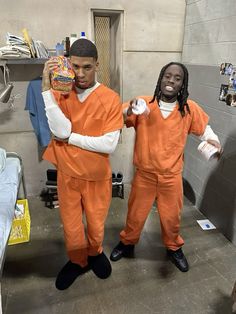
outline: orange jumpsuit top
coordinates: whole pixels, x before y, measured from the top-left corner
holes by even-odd
[[[67,118],[71,121],[72,127],[72,132],[87,136],[101,136],[107,133],[117,130],[122,129],[123,125],[122,107],[118,94],[107,87],[101,84],[82,102],[78,99],[76,92],[73,89],[68,96],[64,96],[57,92],[53,93],[57,101],[59,106]],[[87,180],[90,181],[96,181],[108,179],[111,177],[111,169],[108,154],[85,150],[73,145],[64,142],[60,142],[52,139],[43,156],[43,158],[49,161],[55,165],[57,169],[69,176]]]
[[[207,114],[203,111],[199,105],[192,100],[188,100],[188,104],[190,109],[190,114],[186,111],[186,115],[182,117],[177,104],[174,109],[167,118],[163,117],[160,109],[156,100],[152,104],[149,103],[152,97],[148,96],[141,96],[137,98],[143,98],[146,102],[150,110],[149,116],[139,115],[132,115],[127,117],[126,124],[127,127],[134,127],[136,131],[136,135],[133,160],[134,164],[136,167],[145,171],[163,174],[177,174],[183,171],[183,155],[188,133],[192,133],[198,136],[203,134],[208,123],[209,118]],[[123,108],[127,107],[130,103],[124,103]]]

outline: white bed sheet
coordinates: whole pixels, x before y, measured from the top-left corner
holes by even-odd
[[[14,215],[14,210],[17,197],[18,188],[20,183],[20,176],[21,170],[20,159],[12,157],[8,157],[6,160],[6,166],[4,170],[0,174],[0,270],[1,270],[4,254],[5,249],[11,228],[12,222]]]

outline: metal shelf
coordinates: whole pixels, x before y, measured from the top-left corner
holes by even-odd
[[[16,64],[21,65],[30,65],[39,64],[43,64],[49,59],[43,58],[29,58],[25,59],[7,59],[3,60],[6,64],[11,65],[11,64],[14,65],[12,64],[18,65]]]

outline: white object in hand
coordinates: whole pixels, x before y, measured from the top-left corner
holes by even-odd
[[[132,103],[132,112],[137,115],[145,114],[148,115],[150,111],[149,108],[148,108],[145,100],[141,98],[137,99]]]
[[[217,148],[211,144],[206,141],[204,141],[200,143],[198,147],[199,152],[201,152],[201,153],[205,158],[205,159],[209,161],[210,160],[216,157],[219,153],[219,152],[218,148]]]

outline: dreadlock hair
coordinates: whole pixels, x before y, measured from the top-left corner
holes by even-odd
[[[170,62],[161,69],[159,77],[157,83],[152,100],[151,99],[150,103],[154,102],[155,98],[156,98],[158,102],[161,98],[161,82],[165,72],[168,67],[172,65],[177,65],[181,67],[183,71],[184,75],[182,87],[177,96],[178,106],[179,104],[179,109],[178,109],[180,112],[182,117],[184,117],[186,112],[185,111],[185,106],[186,108],[188,113],[190,113],[189,104],[188,106],[187,99],[189,95],[188,90],[188,71],[186,67],[181,63],[175,62]]]
[[[89,40],[84,38],[80,38],[74,42],[70,48],[69,54],[70,56],[85,57],[93,57],[96,61],[98,58],[98,54],[96,46],[94,45],[92,41]]]

